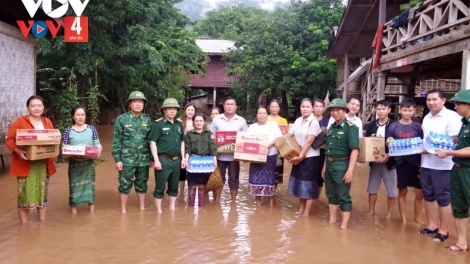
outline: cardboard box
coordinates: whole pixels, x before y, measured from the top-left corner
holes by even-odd
[[[288,133],[289,127],[289,125],[287,124],[283,125],[282,124],[278,125],[283,135]]]
[[[384,159],[385,155],[385,142],[384,138],[380,137],[365,137],[359,139],[359,143],[360,149],[359,153],[358,162],[371,162],[380,161]]]
[[[64,145],[62,148],[62,156],[66,157],[87,158],[97,158],[100,150],[99,147],[93,146],[78,146]]]
[[[26,151],[26,158],[29,160],[37,160],[56,157],[59,155],[60,151],[60,145],[30,145],[26,146],[23,146],[20,148]]]
[[[235,149],[235,144],[237,136],[237,131],[216,131],[215,134],[215,140],[217,147],[217,153],[234,153]]]
[[[284,159],[289,160],[295,157],[298,157],[301,152],[301,148],[295,140],[295,139],[289,136],[285,135],[280,138],[277,139],[278,149],[280,154]]]
[[[244,132],[238,132],[236,139],[234,157],[235,160],[243,160],[258,163],[266,163],[267,159],[269,140],[269,135],[265,134],[254,133]]]
[[[18,129],[16,135],[16,145],[20,146],[25,145],[55,145],[61,143],[61,132],[57,129],[45,129],[41,130],[31,129]]]

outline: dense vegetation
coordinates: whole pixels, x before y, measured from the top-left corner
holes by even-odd
[[[83,14],[89,18],[89,43],[64,43],[62,37],[51,39],[40,39],[37,59],[39,88],[59,120],[68,117],[71,106],[78,102],[86,103],[95,117],[103,107],[126,109],[126,98],[133,89],[143,91],[149,100],[146,112],[155,115],[166,97],[174,97],[183,102],[185,94],[181,89],[188,89],[189,73],[200,72],[208,61],[207,57],[195,44],[195,37],[215,37],[236,40],[236,48],[225,57],[229,65],[228,74],[233,76],[233,92],[240,98],[254,100],[260,95],[281,99],[286,107],[289,98],[323,97],[328,89],[333,89],[335,85],[336,70],[335,61],[326,59],[325,55],[332,35],[332,27],[339,24],[343,8],[339,0],[328,0],[292,1],[290,5],[272,12],[240,4],[231,7],[224,6],[206,13],[206,17],[195,22],[193,29],[187,27],[192,22],[174,6],[179,0],[134,0],[124,1],[103,0],[90,1]]]

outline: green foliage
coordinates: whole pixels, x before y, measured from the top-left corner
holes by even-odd
[[[232,8],[228,7],[223,7],[218,10],[209,12],[207,18],[197,22],[194,29],[200,34],[207,34],[212,37],[221,37],[234,39],[236,48],[230,51],[225,58],[229,66],[227,71],[232,77],[232,87],[234,95],[244,98],[249,98],[241,108],[246,108],[251,105],[255,104],[259,95],[267,95],[271,98],[280,98],[286,112],[287,108],[287,96],[298,99],[304,97],[323,98],[329,89],[334,90],[336,78],[336,61],[327,59],[326,54],[331,37],[333,26],[339,25],[344,7],[339,0],[312,0],[308,1],[292,1],[290,6],[284,9],[278,9],[271,13],[261,11],[241,5]]]
[[[63,71],[73,68],[76,75],[77,93],[80,98],[96,96],[88,104],[97,116],[97,108],[105,106],[112,109],[119,107],[123,110],[127,110],[126,101],[129,92],[136,90],[143,91],[149,100],[146,110],[152,110],[168,97],[183,99],[180,89],[180,85],[188,83],[188,76],[190,71],[197,72],[207,63],[208,59],[202,51],[196,46],[194,33],[184,27],[189,23],[189,19],[173,7],[177,0],[162,1],[158,0],[135,0],[125,1],[102,0],[98,1],[90,1],[83,15],[89,17],[89,41],[85,43],[64,43],[62,36],[52,39],[38,39],[38,68],[43,69],[53,69],[49,75],[53,75],[57,78],[63,78]],[[60,94],[63,86],[60,81],[50,82],[47,78],[38,77],[40,82],[39,88],[48,93],[48,98],[55,98]]]
[[[100,113],[99,99],[103,100],[108,101],[104,95],[104,94],[100,92],[99,87],[100,86],[96,85],[87,91],[87,109],[91,117],[91,125],[96,126],[99,113]]]
[[[222,6],[216,10],[209,11],[205,13],[206,17],[195,22],[194,27],[194,31],[201,37],[221,38],[228,39],[236,39],[241,34],[247,30],[247,21],[268,15],[268,11],[264,10],[242,4],[238,4],[233,6]]]
[[[77,95],[78,87],[75,76],[72,70],[66,83],[66,87],[60,91],[59,95],[56,99],[55,110],[56,116],[58,120],[57,127],[63,134],[66,128],[70,127],[72,123],[71,120],[71,111],[73,107],[79,103],[79,99]]]

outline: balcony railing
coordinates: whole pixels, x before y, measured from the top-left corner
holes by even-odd
[[[382,55],[386,55],[394,52],[398,50],[412,46],[418,45],[426,41],[435,40],[452,32],[459,29],[463,26],[468,26],[470,20],[469,1],[451,0],[426,0],[421,6],[411,19],[406,22],[402,27],[396,28],[391,26],[392,21],[387,22],[384,26],[383,37],[383,44]]]

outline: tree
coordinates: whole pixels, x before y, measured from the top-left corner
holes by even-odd
[[[238,4],[233,6],[220,6],[219,9],[206,12],[206,17],[195,22],[194,27],[194,31],[201,37],[221,38],[234,40],[242,33],[246,31],[247,24],[249,20],[260,18],[268,15],[268,11],[242,4]]]
[[[272,13],[244,18],[242,30],[234,37],[236,49],[230,51],[226,57],[229,68],[228,73],[233,76],[233,88],[237,94],[250,94],[249,98],[255,99],[261,94],[265,94],[272,98],[281,98],[283,109],[287,111],[287,97],[299,99],[306,96],[314,98],[325,96],[328,89],[334,89],[336,76],[336,60],[328,60],[325,56],[328,47],[333,26],[339,24],[343,8],[341,2],[336,0],[317,0],[308,2],[292,1],[290,6],[285,9],[278,9]],[[220,11],[222,18],[224,12]]]
[[[183,97],[180,91],[180,86],[187,83],[190,71],[199,72],[209,58],[196,46],[194,33],[184,27],[190,20],[172,6],[178,1],[142,0],[121,1],[104,0],[100,1],[90,1],[83,14],[89,18],[89,43],[64,43],[62,36],[51,40],[43,39],[39,40],[38,61],[38,67],[51,69],[41,80],[39,88],[47,88],[46,96],[52,98],[65,88],[60,80],[70,75],[70,69],[74,68],[78,89],[78,97],[83,98],[88,97],[86,93],[94,87],[100,87],[96,99],[102,101],[103,95],[109,99],[111,106],[120,106],[124,111],[127,107],[125,103],[129,93],[134,90],[139,90],[145,93],[149,101],[147,111],[155,111],[166,97],[174,97],[182,101]]]

